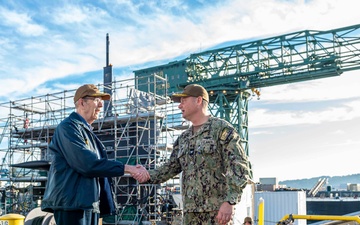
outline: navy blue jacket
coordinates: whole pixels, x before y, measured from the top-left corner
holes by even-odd
[[[82,117],[74,111],[70,116],[63,120],[57,127],[53,137],[49,146],[49,153],[51,164],[48,175],[46,187],[41,207],[43,211],[52,212],[55,210],[73,210],[84,209],[82,210],[92,209],[97,213],[100,209],[101,214],[113,214],[115,211],[115,203],[111,177],[122,176],[124,173],[124,164],[117,161],[108,160],[104,146],[94,133],[90,129],[88,125]]]

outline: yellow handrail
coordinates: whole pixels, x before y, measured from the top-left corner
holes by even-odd
[[[359,223],[360,223],[360,217],[358,216],[345,216],[327,215],[298,215],[288,214],[284,216],[278,224],[288,219],[297,219],[316,220],[331,220],[348,221],[355,221]]]

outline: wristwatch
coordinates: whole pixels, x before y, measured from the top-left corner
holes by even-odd
[[[231,205],[236,205],[236,202],[232,201],[226,201]]]

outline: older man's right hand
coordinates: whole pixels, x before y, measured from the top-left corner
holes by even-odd
[[[132,177],[137,180],[141,183],[143,183],[149,180],[150,178],[149,172],[146,169],[146,168],[141,165],[136,165],[134,168],[133,172],[131,174]]]

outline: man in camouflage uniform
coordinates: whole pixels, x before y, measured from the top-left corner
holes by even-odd
[[[183,224],[187,225],[192,224],[227,224],[231,223],[235,204],[240,202],[242,191],[251,175],[249,167],[248,159],[240,143],[240,138],[237,132],[230,123],[222,119],[213,117],[207,114],[209,99],[208,93],[202,86],[193,84],[185,87],[182,93],[172,95],[171,98],[176,102],[180,102],[179,109],[181,109],[183,118],[192,122],[192,126],[182,133],[176,141],[175,140],[173,151],[168,162],[156,169],[150,172],[151,177],[148,182],[153,183],[162,183],[178,174],[182,171],[182,185],[183,207],[184,216],[183,219]]]

